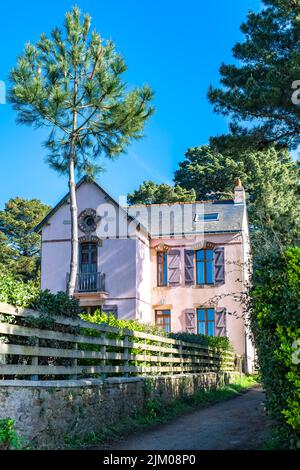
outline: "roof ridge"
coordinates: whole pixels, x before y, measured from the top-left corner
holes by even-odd
[[[169,205],[176,205],[195,204],[202,204],[213,203],[217,202],[220,203],[224,202],[233,201],[233,200],[231,197],[230,199],[226,199],[218,200],[220,199],[203,200],[180,202],[173,202],[166,203],[168,202],[163,203],[143,204],[138,204],[123,206],[125,208],[145,206],[146,207],[154,206]]]

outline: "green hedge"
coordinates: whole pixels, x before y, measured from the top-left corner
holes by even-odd
[[[276,429],[275,438],[277,447],[296,449],[300,447],[300,315],[300,247],[288,248],[281,256],[266,259],[256,271],[255,286],[253,295],[254,305],[252,316],[252,329],[256,345],[259,365],[261,371],[263,384],[266,392],[267,407],[274,420]]]
[[[213,348],[218,350],[233,351],[233,346],[232,346],[228,337],[209,336],[201,334],[194,334],[183,332],[177,333],[169,333],[169,337],[183,341],[200,344],[201,345],[209,346]]]
[[[91,314],[81,314],[80,317],[85,320],[94,323],[105,323],[111,326],[122,328],[126,328],[130,330],[143,332],[160,336],[166,336],[183,341],[206,345],[221,350],[233,350],[231,343],[227,337],[215,337],[199,334],[199,335],[187,333],[171,333],[167,335],[161,327],[153,324],[141,323],[136,320],[125,320],[117,319],[114,315],[110,314],[102,313],[100,309]]]
[[[112,314],[101,313],[101,309],[97,309],[94,313],[90,314],[86,313],[79,314],[81,318],[86,321],[99,324],[104,323],[110,326],[121,328],[125,328],[134,331],[139,331],[154,335],[165,336],[165,331],[156,325],[147,323],[141,323],[136,320],[130,320],[118,319]]]
[[[70,299],[66,293],[60,292],[53,294],[48,290],[41,291],[39,287],[32,281],[26,283],[22,281],[14,279],[11,275],[0,273],[0,302],[5,302],[17,306],[35,309],[45,313],[51,316],[60,315],[68,317],[77,317],[80,312],[79,302],[75,299]]]

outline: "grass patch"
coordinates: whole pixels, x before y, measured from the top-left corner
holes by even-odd
[[[111,442],[125,435],[129,432],[140,431],[150,426],[165,423],[184,413],[228,399],[239,395],[255,385],[259,383],[257,376],[243,376],[236,379],[234,383],[212,390],[199,392],[190,397],[186,397],[182,399],[175,400],[167,404],[163,403],[157,399],[147,399],[145,414],[136,413],[133,417],[126,418],[115,424],[107,427],[98,432],[90,433],[83,437],[69,436],[65,436],[65,443],[67,447],[73,449],[84,448]]]

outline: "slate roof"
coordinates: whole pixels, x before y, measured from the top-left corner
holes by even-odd
[[[124,207],[120,207],[117,201],[110,196],[97,182],[90,177],[84,176],[76,185],[77,190],[83,183],[95,184],[113,204],[119,207],[127,213],[128,217],[136,223],[153,238],[160,236],[197,234],[206,233],[240,232],[242,228],[244,212],[244,204],[235,204],[233,200],[215,201],[207,201],[188,203],[139,205]],[[34,231],[40,233],[43,227],[57,210],[67,201],[69,194],[68,192],[35,228]],[[218,220],[215,220],[195,222],[195,214],[205,214],[218,213]]]
[[[127,209],[129,214],[141,223],[141,224],[149,233],[152,238],[159,236],[187,234],[215,233],[234,232],[240,232],[242,228],[244,213],[244,204],[235,204],[233,200],[227,200],[225,201],[211,201],[188,203],[143,205],[129,206]],[[218,213],[218,220],[203,221],[195,222],[195,214],[211,214]]]

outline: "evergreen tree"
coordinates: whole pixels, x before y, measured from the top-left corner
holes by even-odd
[[[46,126],[50,128],[50,133],[45,145],[48,152],[48,163],[57,171],[68,174],[70,193],[71,231],[71,253],[70,278],[68,292],[71,297],[74,292],[77,272],[78,246],[77,205],[75,187],[75,170],[91,174],[100,168],[97,159],[101,156],[112,158],[120,154],[132,140],[141,137],[144,124],[154,110],[149,104],[152,98],[152,92],[148,86],[127,91],[122,75],[127,69],[121,56],[117,54],[112,41],[104,41],[96,31],[90,32],[91,19],[89,15],[82,16],[78,8],[74,7],[66,16],[64,30],[55,28],[49,38],[43,33],[36,45],[28,44],[11,73],[12,86],[8,97],[18,114],[18,122],[36,127]]]
[[[194,189],[188,190],[185,189],[179,185],[171,186],[167,184],[157,184],[152,181],[144,181],[140,187],[132,193],[127,195],[128,202],[130,205],[137,204],[151,204],[168,203],[185,202],[194,201],[196,198],[196,193]]]
[[[273,244],[274,232],[284,242],[293,242],[298,236],[300,217],[299,186],[299,174],[297,164],[292,159],[288,151],[284,149],[279,150],[272,147],[263,150],[251,149],[247,148],[243,151],[236,153],[233,147],[228,147],[227,154],[223,154],[210,146],[190,148],[185,155],[185,160],[179,164],[179,168],[175,173],[175,183],[188,190],[195,189],[197,200],[215,199],[233,197],[234,182],[239,176],[246,191],[250,223],[252,228],[252,241],[258,248],[272,242]]]
[[[265,146],[274,142],[284,146],[295,147],[300,143],[300,107],[292,102],[292,93],[300,99],[300,92],[295,83],[292,89],[292,83],[300,79],[300,0],[264,0],[265,7],[256,14],[250,11],[246,22],[241,25],[241,30],[245,36],[244,42],[236,44],[233,49],[233,54],[237,62],[236,66],[222,64],[220,69],[221,79],[221,88],[210,87],[209,98],[217,112],[231,117],[231,130],[233,134],[244,137],[250,135],[252,145]],[[240,126],[243,121],[246,125]]]
[[[18,197],[9,200],[5,205],[4,210],[0,211],[0,267],[2,271],[9,272],[24,280],[35,279],[39,268],[40,237],[37,233],[33,232],[34,227],[41,221],[50,209],[50,207],[41,203],[38,199],[29,200]]]

